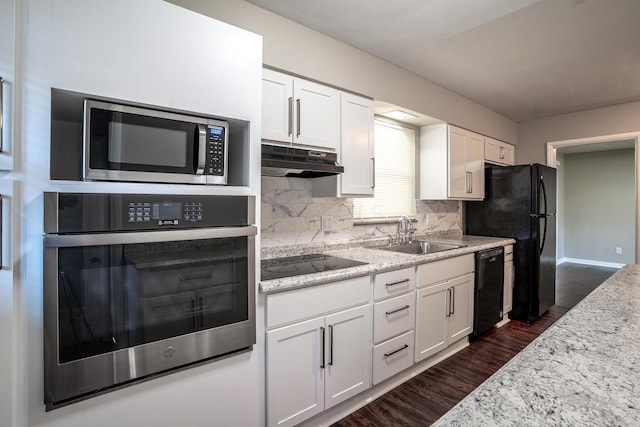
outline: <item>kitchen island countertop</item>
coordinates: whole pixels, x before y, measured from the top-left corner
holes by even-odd
[[[307,274],[271,280],[260,281],[260,292],[265,293],[281,292],[306,287],[324,284],[336,281],[408,267],[412,267],[421,264],[447,258],[473,253],[481,250],[514,244],[515,240],[509,238],[497,237],[471,236],[464,235],[457,239],[432,239],[435,241],[460,245],[465,245],[461,248],[426,254],[413,255],[384,250],[373,247],[356,247],[322,252],[335,256],[365,262],[365,265],[317,273]]]
[[[441,418],[433,425],[440,426],[542,426],[586,426],[591,425],[640,426],[640,265],[627,265],[613,275]]]

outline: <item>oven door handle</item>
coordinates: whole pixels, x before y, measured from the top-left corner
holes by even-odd
[[[139,232],[101,233],[66,235],[61,235],[49,234],[44,236],[44,247],[50,248],[65,247],[78,247],[123,244],[148,243],[177,241],[188,240],[197,240],[253,236],[257,234],[257,226],[242,226],[240,227],[209,228],[182,230],[174,230]]]

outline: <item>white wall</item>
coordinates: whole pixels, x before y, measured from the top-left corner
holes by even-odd
[[[546,163],[546,143],[551,142],[611,135],[623,134],[640,131],[640,102],[636,102],[601,108],[521,122],[517,123],[518,143],[516,154],[516,160],[517,164],[534,163]]]
[[[373,56],[241,0],[220,0],[212,1],[190,0],[169,0],[172,2],[262,35],[264,39],[264,64],[326,83],[376,99],[392,103],[424,114],[507,142],[517,143],[516,124],[509,119],[418,76]]]
[[[565,246],[564,257],[587,261],[607,262],[620,264],[633,263],[635,258],[635,149],[630,149],[566,154],[563,161],[564,176],[565,212],[564,216],[565,232]],[[624,253],[618,255],[615,251],[615,247],[620,247]]]
[[[260,335],[253,351],[158,378],[45,413],[43,402],[43,322],[42,315],[43,277],[42,273],[43,191],[209,194],[260,195],[260,143],[262,40],[259,36],[159,0],[110,0],[30,0],[20,3],[20,49],[23,88],[20,94],[22,120],[21,135],[23,152],[17,162],[14,174],[20,185],[22,228],[14,231],[21,236],[20,268],[22,275],[13,287],[19,291],[18,308],[13,317],[17,342],[14,352],[16,369],[14,376],[16,424],[20,426],[63,426],[67,427],[168,425],[211,426],[261,425],[264,419],[264,341]],[[49,168],[51,87],[128,100],[208,115],[242,119],[250,122],[250,164],[247,169],[247,187],[230,187],[55,181],[49,180]],[[257,329],[263,328],[263,305],[258,302]]]

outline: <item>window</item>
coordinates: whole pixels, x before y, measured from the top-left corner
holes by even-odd
[[[388,122],[376,120],[374,124],[375,152],[375,196],[371,198],[353,199],[354,219],[396,219],[403,215],[415,215],[416,206],[415,199],[415,156],[416,130]]]

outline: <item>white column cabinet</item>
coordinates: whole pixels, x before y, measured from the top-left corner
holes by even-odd
[[[468,336],[473,331],[474,255],[471,254],[420,265],[417,270],[416,315],[415,338],[415,353],[414,358],[416,363],[425,359],[445,349],[453,343]]]
[[[446,199],[459,200],[482,200],[484,196],[484,137],[476,133],[447,124],[441,124],[421,128],[420,139],[420,198],[430,200],[442,200]]]
[[[337,152],[339,133],[339,93],[336,89],[267,69],[263,69],[262,124],[262,139],[273,143],[297,146],[304,148],[319,148]]]
[[[515,165],[515,146],[489,137],[485,137],[485,162],[501,165]]]
[[[340,143],[338,153],[339,162],[344,168],[344,173],[338,175],[316,178],[312,182],[312,196],[317,197],[362,197],[373,196],[375,183],[374,134],[373,121],[374,123],[373,100],[347,93],[340,93]]]

